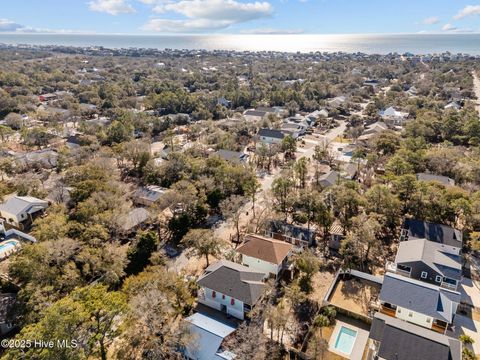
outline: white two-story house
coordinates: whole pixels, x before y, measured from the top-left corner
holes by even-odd
[[[258,139],[261,143],[268,144],[281,144],[285,135],[282,131],[275,129],[261,128],[257,134]]]
[[[263,281],[265,274],[242,265],[225,260],[221,260],[207,267],[204,274],[198,279],[197,283],[200,288],[198,295],[198,302],[239,319],[243,320],[246,313],[250,312],[251,310],[260,299],[263,293],[265,285]]]
[[[380,305],[380,312],[393,317],[427,328],[444,334],[448,327],[452,322],[460,302],[461,296],[459,292],[447,289],[403,276],[395,273],[387,272],[384,277],[384,279],[379,297]]]
[[[412,240],[400,242],[396,257],[394,263],[387,263],[387,270],[395,272],[398,274],[453,290],[457,290],[462,278],[462,259],[455,249],[450,246],[423,239],[412,239]]]
[[[48,202],[34,197],[28,196],[13,196],[8,198],[4,203],[0,204],[0,216],[5,219],[6,222],[16,227],[20,227],[23,222],[33,221],[33,217],[39,213],[43,212],[48,206]]]
[[[259,271],[265,274],[265,277],[271,277],[278,278],[282,270],[284,270],[287,266],[288,258],[292,252],[293,246],[288,243],[254,234],[245,235],[244,243],[238,247],[236,251],[242,256],[241,261],[242,264],[254,270]]]

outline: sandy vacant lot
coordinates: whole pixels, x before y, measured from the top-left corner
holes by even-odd
[[[369,305],[372,298],[378,297],[380,286],[372,282],[361,279],[355,278],[350,280],[339,280],[330,299],[330,303],[340,308],[356,313],[368,316]]]
[[[326,272],[320,272],[313,276],[312,282],[313,292],[308,296],[311,300],[316,302],[321,305],[326,294],[331,284],[334,279],[335,275],[334,273]]]

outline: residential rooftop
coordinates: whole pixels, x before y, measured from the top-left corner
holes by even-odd
[[[420,220],[406,218],[402,227],[407,230],[408,239],[420,239],[424,238],[428,240],[456,247],[462,248],[463,235],[461,231],[447,225],[431,223]]]
[[[396,318],[377,312],[374,317],[370,331],[370,338],[380,342],[380,346],[378,350],[378,357],[387,360],[461,360],[461,345],[460,341],[449,337],[426,328],[412,324]]]
[[[253,234],[245,235],[245,240],[243,244],[238,247],[236,251],[241,254],[259,259],[271,263],[280,265],[292,250],[293,246],[290,244],[282,241],[276,240]]]
[[[387,272],[384,277],[383,283],[379,297],[380,301],[396,305],[446,322],[450,324],[456,311],[456,307],[460,302],[461,297],[460,293],[446,289],[417,280],[405,277],[400,275]]]
[[[413,239],[408,241],[400,242],[395,261],[397,263],[404,263],[421,261],[429,267],[439,273],[454,279],[460,280],[462,272],[461,256],[451,254],[444,251],[444,245],[439,243],[433,242],[426,239]]]
[[[246,304],[253,306],[261,296],[265,286],[262,281],[265,274],[251,269],[245,266],[225,260],[221,260],[209,266],[205,271],[205,274],[201,276],[197,282],[199,285],[226,295],[239,300]]]
[[[418,181],[424,181],[426,182],[435,181],[447,186],[454,186],[456,182],[452,179],[446,176],[432,174],[426,173],[417,173],[416,176]]]

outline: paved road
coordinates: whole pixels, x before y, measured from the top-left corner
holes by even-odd
[[[477,98],[475,102],[475,106],[480,116],[480,79],[477,75],[475,71],[472,72],[472,73],[474,84],[474,91],[476,95]]]

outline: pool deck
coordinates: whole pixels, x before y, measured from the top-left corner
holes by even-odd
[[[362,360],[365,348],[368,340],[369,332],[365,330],[339,320],[337,320],[336,324],[331,337],[330,336],[328,351],[336,354],[351,360]],[[357,332],[357,334],[352,350],[351,354],[346,354],[339,351],[335,349],[335,343],[339,333],[342,326],[353,330]]]

